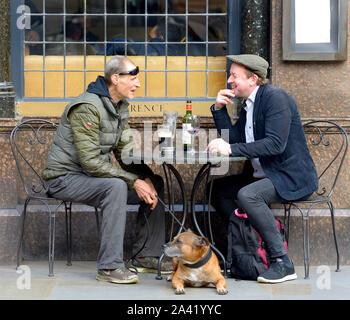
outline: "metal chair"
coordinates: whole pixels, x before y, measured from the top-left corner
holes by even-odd
[[[309,215],[312,209],[321,205],[327,205],[330,211],[334,239],[337,259],[337,267],[336,271],[340,271],[339,267],[340,263],[339,252],[336,234],[333,204],[331,198],[342,168],[348,147],[348,136],[345,130],[341,126],[336,123],[331,121],[317,120],[304,124],[304,128],[307,139],[310,152],[314,159],[318,158],[316,164],[319,180],[319,185],[318,189],[311,197],[306,200],[300,201],[288,201],[284,203],[284,222],[287,218],[287,235],[289,238],[289,220],[292,206],[300,212],[302,218],[303,240],[304,260],[305,278],[309,278],[310,255],[309,222]]]
[[[25,221],[28,206],[31,201],[43,204],[49,212],[49,276],[53,276],[54,253],[55,237],[55,220],[57,211],[62,204],[65,208],[66,235],[67,247],[67,265],[71,265],[72,249],[71,217],[72,209],[72,203],[49,197],[46,193],[47,187],[45,182],[39,173],[43,169],[46,158],[44,154],[51,145],[53,134],[57,129],[57,125],[49,121],[41,119],[26,120],[17,125],[12,131],[10,137],[10,145],[16,164],[21,182],[22,182],[26,196],[22,216],[22,220],[20,224],[19,239],[17,250],[17,269],[22,258],[22,249]],[[95,208],[95,212],[98,232],[99,234],[99,218],[97,208]]]

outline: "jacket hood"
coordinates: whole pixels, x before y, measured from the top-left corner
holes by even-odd
[[[96,94],[100,96],[104,96],[109,98],[112,99],[110,95],[109,91],[104,78],[103,76],[98,76],[95,82],[91,82],[88,87],[87,90],[87,92]]]

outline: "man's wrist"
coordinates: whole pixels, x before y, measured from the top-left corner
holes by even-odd
[[[214,110],[218,110],[222,109],[225,105],[215,103],[214,106]]]

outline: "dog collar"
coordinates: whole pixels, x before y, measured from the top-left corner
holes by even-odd
[[[187,263],[183,265],[190,268],[198,268],[202,266],[208,262],[212,255],[212,251],[210,247],[206,254],[202,259],[197,262],[193,264],[189,264]]]

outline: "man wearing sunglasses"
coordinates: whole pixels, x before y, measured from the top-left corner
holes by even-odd
[[[163,197],[163,181],[161,177],[153,174],[150,168],[144,164],[124,164],[121,160],[122,151],[133,147],[132,136],[127,133],[129,112],[127,99],[132,99],[140,85],[138,77],[139,69],[131,60],[122,56],[115,56],[106,65],[104,77],[99,76],[95,82],[90,83],[86,91],[69,104],[63,112],[59,126],[55,135],[51,152],[47,160],[47,165],[42,177],[47,181],[49,195],[60,200],[84,203],[101,209],[102,215],[100,246],[97,261],[98,268],[97,279],[115,283],[136,283],[139,277],[125,267],[123,259],[123,243],[126,220],[126,203],[141,203],[135,228],[137,239],[134,244],[133,253],[136,258],[132,263],[138,267],[157,269],[157,258],[161,253],[161,247],[165,240],[164,210],[158,202],[158,196]],[[112,150],[120,167],[115,166],[110,159]],[[163,263],[163,272],[171,269],[170,263]]]

